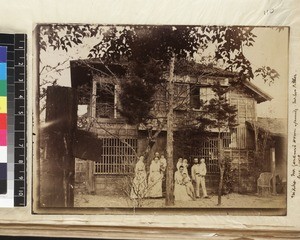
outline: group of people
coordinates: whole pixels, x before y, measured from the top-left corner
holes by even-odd
[[[156,152],[154,157],[150,164],[149,173],[148,177],[144,161],[144,156],[140,156],[138,161],[135,166],[135,175],[132,184],[130,196],[132,199],[149,197],[150,198],[159,198],[163,196],[163,184],[165,184],[166,174],[167,162],[165,157]],[[200,186],[202,189],[204,199],[208,197],[205,184],[206,168],[205,160],[202,158],[199,163],[198,157],[194,159],[194,164],[191,168],[191,178],[188,171],[189,164],[187,159],[179,158],[176,166],[177,170],[174,175],[174,194],[175,200],[186,201],[190,200],[194,200],[198,197],[200,197]]]
[[[207,170],[204,158],[200,159],[200,163],[198,158],[194,158],[194,164],[191,168],[191,177],[189,176],[188,169],[188,163],[187,159],[179,158],[176,166],[177,170],[174,176],[174,194],[175,200],[187,201],[188,200],[195,200],[200,197],[200,188],[202,188],[203,198],[209,198],[207,194],[205,181],[205,177],[207,172]]]
[[[135,167],[135,176],[132,183],[131,194],[131,198],[142,198],[146,197],[153,198],[158,198],[162,197],[162,183],[165,178],[165,174],[167,163],[166,159],[165,159],[164,155],[161,155],[156,151],[154,158],[151,162],[149,170],[149,174],[148,179],[144,160],[144,156],[140,156],[138,161]]]

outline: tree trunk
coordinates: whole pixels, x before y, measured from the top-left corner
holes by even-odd
[[[148,159],[149,155],[149,154],[156,141],[156,139],[157,139],[159,135],[162,131],[164,125],[162,122],[161,124],[155,133],[156,134],[151,135],[149,134],[147,146],[144,152],[143,151],[143,155],[147,161],[152,162]]]
[[[173,54],[173,55],[170,62],[170,68],[168,85],[167,87],[169,95],[168,104],[169,107],[167,115],[167,141],[166,145],[167,155],[167,159],[166,180],[166,197],[165,202],[167,207],[168,206],[174,205],[174,187],[173,166],[173,143],[174,139],[173,134],[173,121],[174,115],[173,117],[174,99],[174,84],[173,80],[174,76],[175,54]]]
[[[221,200],[223,185],[224,169],[225,171],[224,157],[222,152],[222,148],[221,135],[220,130],[219,128],[218,137],[218,163],[220,172],[220,176],[218,190],[218,205],[221,205]]]
[[[221,165],[219,165],[220,171],[220,177],[218,191],[218,205],[221,205],[221,200],[222,192],[223,184],[224,170],[225,170],[223,166]]]

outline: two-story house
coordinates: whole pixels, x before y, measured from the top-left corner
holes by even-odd
[[[96,144],[92,145],[99,154],[90,158],[82,157],[77,159],[77,176],[84,175],[76,181],[87,182],[89,192],[94,192],[98,194],[115,194],[120,185],[118,182],[133,172],[137,154],[142,154],[147,146],[149,130],[144,126],[128,125],[117,109],[121,107],[119,100],[120,84],[126,73],[125,65],[112,64],[105,65],[97,60],[90,60],[83,60],[71,61],[71,77],[72,87],[77,89],[79,97],[78,108],[78,115],[79,119],[78,128],[93,133]],[[249,81],[244,81],[240,88],[233,88],[227,93],[227,97],[232,105],[236,105],[238,126],[232,131],[226,131],[222,133],[223,146],[226,154],[231,160],[231,166],[237,170],[239,174],[249,167],[255,143],[253,130],[247,126],[247,122],[257,121],[257,104],[273,99],[269,95],[261,90]],[[223,87],[228,87],[239,75],[218,69],[212,68],[207,70],[200,76],[175,76],[175,98],[176,104],[175,109],[174,132],[186,121],[190,120],[190,116],[196,116],[200,109],[200,100],[207,101],[215,97],[211,86],[218,80]],[[216,157],[217,147],[217,140],[213,133],[209,139],[185,151],[188,156],[181,156],[182,152],[176,151],[176,140],[175,138],[174,164],[180,156],[186,158],[191,162],[194,157],[205,158],[208,171],[207,180],[208,188],[213,192],[218,179],[218,166]],[[153,110],[159,120],[165,118],[168,106],[167,101],[166,88],[162,85],[155,96],[156,101]],[[152,146],[149,158],[156,152],[165,154],[166,144],[166,129],[164,126]],[[247,191],[249,186],[243,186],[243,181],[239,181],[236,190],[240,192],[242,188]],[[155,132],[157,123],[153,120],[152,128]],[[88,151],[93,151],[90,147]],[[89,156],[94,154],[85,154]]]

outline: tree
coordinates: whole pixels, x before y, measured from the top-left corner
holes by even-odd
[[[155,26],[149,27],[141,27],[137,26],[135,27],[123,28],[120,32],[114,27],[110,28],[104,35],[104,39],[91,50],[91,56],[100,57],[105,61],[120,61],[125,60],[134,63],[129,72],[135,74],[129,78],[136,78],[136,83],[140,82],[140,88],[142,92],[144,88],[150,88],[147,92],[155,93],[153,87],[162,81],[164,68],[169,71],[167,79],[168,109],[166,122],[167,128],[167,160],[166,185],[168,186],[166,190],[166,205],[174,205],[173,186],[173,125],[174,97],[174,68],[176,59],[190,57],[202,47],[207,44],[209,38],[207,34],[201,37],[197,29],[193,27],[176,26],[176,27],[169,26],[159,27]],[[121,102],[125,112],[132,112],[131,106],[134,106],[135,115],[142,115],[137,117],[135,123],[142,123],[142,119],[149,120],[148,114],[153,106],[152,97],[148,98],[143,98],[143,102],[150,107],[141,109],[141,111],[137,111],[139,108],[135,105],[124,104],[125,97],[121,98]],[[153,61],[160,63],[155,65],[161,67],[160,75],[152,76],[157,71],[147,71],[147,67],[142,66],[153,66]],[[126,110],[129,105],[129,111]],[[203,31],[207,31],[205,27]],[[127,94],[127,91],[123,96]]]
[[[199,123],[201,124],[205,123],[204,129],[205,127],[209,131],[217,129],[218,137],[218,153],[217,155],[219,168],[220,172],[220,176],[218,190],[218,205],[221,205],[221,198],[222,194],[224,173],[225,169],[226,159],[224,155],[223,144],[221,137],[222,132],[230,131],[230,130],[238,125],[236,121],[237,111],[236,106],[230,105],[229,101],[226,96],[226,94],[231,88],[227,86],[221,86],[219,81],[214,84],[212,88],[215,94],[215,98],[212,98],[208,103],[204,105],[203,110],[203,114],[198,119]]]
[[[149,138],[149,146],[165,125],[167,126],[167,141],[168,157],[167,183],[169,187],[167,191],[166,204],[171,206],[174,202],[172,189],[173,183],[173,111],[175,107],[174,94],[174,84],[173,80],[174,74],[177,70],[175,66],[181,59],[190,60],[196,59],[208,46],[209,42],[215,45],[215,58],[218,64],[222,62],[225,69],[239,74],[239,81],[251,80],[254,76],[251,64],[243,53],[243,47],[252,47],[256,36],[252,33],[253,27],[212,27],[204,26],[200,27],[192,26],[143,26],[101,27],[93,25],[48,25],[41,27],[40,46],[44,51],[48,46],[54,49],[62,49],[66,51],[76,45],[82,44],[84,38],[92,36],[98,38],[99,42],[91,48],[88,57],[100,59],[104,64],[111,63],[128,63],[126,79],[121,84],[121,101],[122,105],[121,114],[131,123],[149,125],[148,129],[151,134]],[[154,99],[158,86],[167,83],[167,106],[168,112],[167,119],[157,119],[159,126],[156,132],[152,135],[152,121],[154,117],[151,113],[155,103]],[[186,69],[181,69],[181,74]]]

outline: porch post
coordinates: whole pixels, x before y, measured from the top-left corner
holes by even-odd
[[[92,86],[92,90],[91,105],[91,116],[90,116],[93,120],[96,116],[96,112],[97,96],[97,81],[93,79]]]
[[[273,146],[270,150],[271,158],[271,170],[273,177],[272,181],[273,195],[274,195],[278,194],[276,192],[276,175],[275,168],[276,170],[275,166],[276,168],[275,163],[275,149]]]

